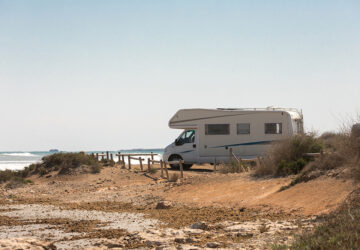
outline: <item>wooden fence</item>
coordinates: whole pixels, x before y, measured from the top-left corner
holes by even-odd
[[[158,156],[160,154],[150,153],[145,153],[121,154],[119,151],[115,156],[119,157],[118,158],[118,163],[123,167],[121,168],[126,169],[126,165],[125,160],[127,158],[129,171],[132,167],[132,161],[138,161],[140,166],[141,171],[144,171],[144,165],[145,158],[141,158],[144,156],[150,156],[147,161],[147,170],[145,171],[151,172],[154,164],[160,164],[161,178],[165,178],[169,181],[169,176],[167,164],[179,165],[180,174],[180,178],[183,179],[184,177],[183,170],[184,172],[183,160],[165,162],[162,160],[154,160],[154,156]],[[240,172],[246,172],[250,171],[251,165],[245,163],[255,163],[256,167],[260,167],[262,163],[262,157],[258,157],[249,159],[242,158],[235,155],[232,148],[229,148],[229,158],[230,164],[235,163],[238,167]],[[108,152],[96,153],[97,154],[92,153],[93,157],[99,160],[99,156],[103,161],[104,159],[114,161],[114,154]],[[319,153],[304,153],[303,156],[312,157],[320,157],[324,155],[324,151]],[[213,163],[214,172],[217,172],[217,166],[220,164],[214,156]]]
[[[172,161],[167,163],[162,160],[154,160],[154,156],[158,156],[160,154],[156,154],[152,152],[150,153],[141,153],[125,154],[121,154],[119,151],[118,153],[114,155],[118,157],[118,164],[120,164],[124,170],[125,168],[126,170],[126,164],[125,159],[127,159],[128,163],[128,170],[132,169],[132,161],[138,161],[140,166],[141,171],[144,171],[144,165],[145,158],[141,158],[144,156],[150,156],[147,161],[147,167],[146,171],[151,172],[153,168],[153,164],[160,164],[161,178],[169,179],[168,167],[167,164],[178,164],[180,167],[180,177],[182,180],[183,176],[183,165],[184,161],[180,160],[181,161]],[[113,161],[114,157],[112,153],[107,152],[100,153],[92,154],[96,159],[105,160],[109,160]]]
[[[239,172],[241,169],[241,172],[248,172],[250,169],[249,165],[243,163],[250,163],[254,162],[258,168],[259,166],[260,168],[261,160],[262,160],[261,157],[259,157],[248,159],[241,158],[235,155],[232,148],[229,148],[229,160],[230,164],[234,162],[239,168]],[[217,163],[216,158],[214,158],[214,170],[216,173],[216,165]]]

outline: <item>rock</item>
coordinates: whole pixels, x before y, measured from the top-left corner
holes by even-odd
[[[220,244],[216,242],[208,242],[206,245],[206,247],[211,248],[218,248]]]
[[[175,240],[173,240],[177,243],[178,243],[182,244],[185,243],[185,239],[183,238],[175,238]]]
[[[186,238],[185,241],[185,243],[194,243],[195,241],[191,238]]]
[[[167,201],[161,201],[159,202],[158,202],[155,208],[156,209],[168,209],[172,207],[172,206],[171,202]]]
[[[189,227],[192,229],[196,229],[207,230],[208,228],[207,224],[203,222],[198,222],[193,224]]]

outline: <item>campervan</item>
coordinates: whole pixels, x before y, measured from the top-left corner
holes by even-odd
[[[272,142],[288,138],[296,134],[303,133],[303,117],[302,112],[296,109],[278,108],[269,107],[261,109],[257,108],[245,109],[181,109],[169,120],[169,127],[175,129],[183,129],[182,133],[169,145],[164,149],[163,160],[166,162],[180,160],[184,160],[184,168],[189,168],[195,163],[213,163],[215,157],[218,162],[229,162],[229,150],[231,147],[234,154],[242,158],[251,158],[264,155]]]

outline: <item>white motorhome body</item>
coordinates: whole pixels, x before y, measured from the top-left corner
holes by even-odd
[[[163,161],[171,161],[177,159],[183,159],[189,166],[194,163],[212,163],[215,156],[218,162],[225,162],[229,160],[229,153],[228,149],[231,148],[235,154],[243,158],[252,158],[265,154],[271,142],[287,138],[299,133],[303,133],[303,118],[302,113],[295,109],[273,108],[266,108],[264,109],[183,109],[178,111],[169,121],[169,127],[171,128],[184,130],[174,142],[165,148],[163,156]]]

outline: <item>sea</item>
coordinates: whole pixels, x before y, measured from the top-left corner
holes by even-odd
[[[43,151],[31,151],[27,152],[15,151],[9,152],[0,152],[0,170],[21,170],[28,166],[32,164],[41,162],[43,157],[49,155],[56,153],[57,152]],[[119,157],[115,156],[119,151],[123,154],[128,154],[132,153],[143,154],[151,153],[158,154],[154,156],[154,160],[160,160],[163,153],[163,149],[131,149],[129,150],[109,151],[109,153],[112,153],[114,157],[114,161],[117,162]],[[87,154],[95,153],[104,153],[107,151],[86,151]],[[142,156],[146,160],[151,156]],[[132,160],[133,164],[137,164],[138,161]],[[127,157],[125,157],[125,161],[127,164]],[[65,152],[64,150],[60,152]]]

